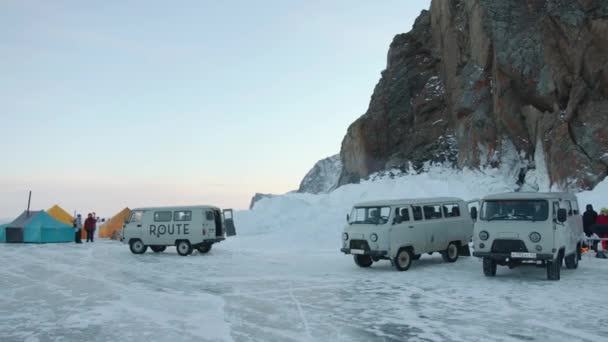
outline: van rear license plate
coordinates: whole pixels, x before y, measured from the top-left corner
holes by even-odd
[[[351,253],[354,254],[365,254],[365,251],[360,249],[351,249]]]
[[[536,258],[536,253],[532,253],[516,252],[511,252],[511,258]]]

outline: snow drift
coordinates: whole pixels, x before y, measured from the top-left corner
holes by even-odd
[[[477,199],[489,194],[514,191],[520,188],[509,174],[498,169],[474,170],[457,170],[437,166],[428,168],[427,172],[416,174],[405,174],[398,171],[387,172],[356,184],[345,185],[327,194],[290,193],[260,200],[255,205],[252,210],[237,212],[235,216],[238,234],[246,239],[239,239],[240,243],[259,248],[283,248],[287,250],[305,250],[309,252],[339,248],[339,236],[345,223],[346,216],[354,203],[372,200],[444,196],[454,196],[469,200]],[[593,204],[596,209],[608,205],[608,201],[604,199],[604,194],[608,193],[608,181],[604,181],[593,191],[579,193],[579,204],[583,207],[587,204]]]

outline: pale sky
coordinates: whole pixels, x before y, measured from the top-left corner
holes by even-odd
[[[388,46],[395,34],[409,31],[420,10],[428,8],[431,0],[371,1],[355,0],[163,1],[64,1],[4,0],[0,2],[0,107],[1,119],[0,218],[14,217],[26,207],[28,189],[33,191],[32,208],[45,210],[56,202],[69,211],[90,212],[110,216],[126,206],[208,204],[244,209],[255,192],[283,193],[297,188],[301,179],[317,160],[337,153],[348,125],[366,111],[372,91],[385,67]]]

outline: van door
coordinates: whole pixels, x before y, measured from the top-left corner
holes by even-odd
[[[427,234],[428,240],[427,244],[429,251],[441,251],[447,249],[448,238],[442,213],[441,205],[424,205],[423,210]]]
[[[421,211],[413,210],[408,206],[395,208],[394,216],[390,232],[390,246],[392,254],[396,254],[400,247],[409,245],[413,247],[416,254],[421,254],[427,252],[427,239],[421,214]]]
[[[233,216],[233,210],[231,209],[224,209],[223,212],[224,224],[226,228],[226,232],[227,236],[235,236],[236,234],[235,226]]]
[[[142,221],[143,221],[144,211],[139,210],[135,210],[131,212],[129,217],[125,223],[123,227],[122,237],[127,241],[132,238],[142,238],[142,233],[144,229]]]

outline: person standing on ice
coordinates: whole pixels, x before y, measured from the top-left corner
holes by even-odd
[[[600,215],[597,217],[596,224],[599,225],[608,225],[608,209],[603,207],[600,211]],[[596,257],[601,258],[607,258],[606,253],[607,246],[608,241],[601,241],[602,245],[602,253],[598,252],[596,256]],[[600,238],[608,238],[608,234],[604,233],[599,233],[601,234],[598,234]]]
[[[584,232],[587,237],[591,237],[593,234],[592,229],[591,231],[591,226],[596,223],[598,215],[591,204],[587,204],[585,213],[583,215],[583,224]],[[590,242],[591,246],[587,247],[594,249],[592,250],[597,250],[597,243],[595,242]]]
[[[586,210],[583,216],[583,225],[585,234],[589,237],[593,234],[592,233],[590,229],[591,225],[595,224],[597,220],[598,215],[591,204],[586,205]]]
[[[75,229],[75,243],[82,243],[81,238],[82,222],[82,218],[80,214],[78,214],[74,220],[73,225]]]
[[[86,242],[94,242],[93,238],[96,226],[96,221],[94,217],[93,218],[93,214],[89,213],[84,225],[85,231],[86,229],[87,238]]]

